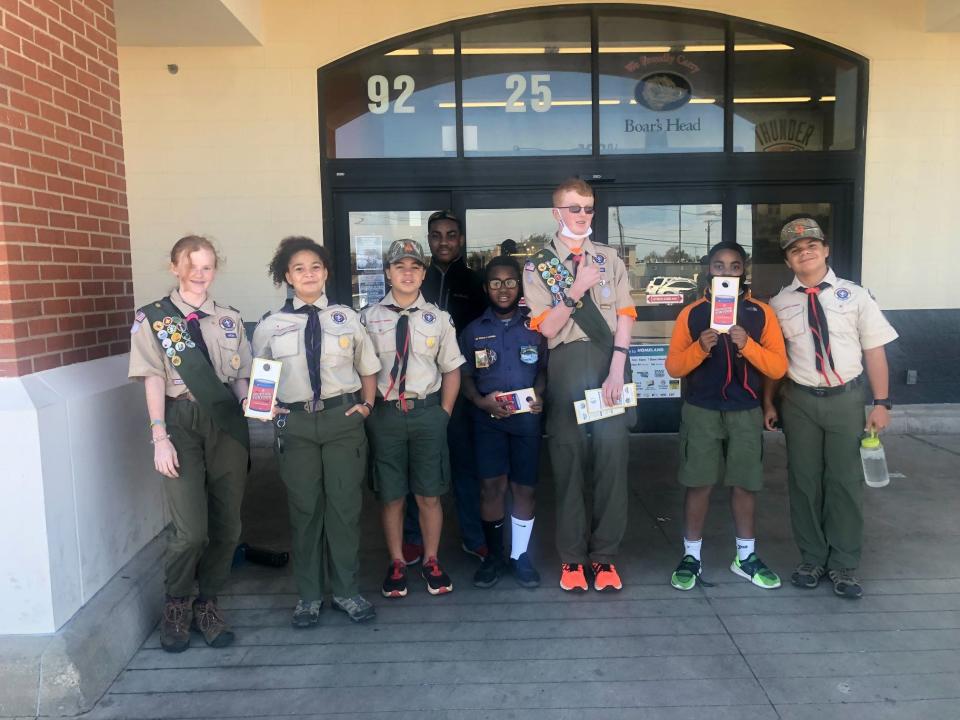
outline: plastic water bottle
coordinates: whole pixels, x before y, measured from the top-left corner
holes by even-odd
[[[888,485],[890,480],[884,450],[880,440],[875,431],[871,431],[869,435],[862,438],[860,452],[865,481],[869,487],[878,488]]]

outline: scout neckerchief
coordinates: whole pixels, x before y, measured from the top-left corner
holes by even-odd
[[[322,331],[319,316],[320,309],[312,304],[305,304],[294,310],[293,299],[288,299],[282,311],[285,312],[307,314],[307,323],[305,329],[304,337],[306,352],[306,358],[314,402],[320,400],[321,388],[320,364],[322,352]]]
[[[825,288],[830,287],[830,283],[824,281],[813,287],[798,287],[795,291],[807,294],[808,300],[808,317],[814,344],[816,368],[828,386],[832,385],[824,363],[825,358],[839,384],[843,385],[843,380],[836,371],[830,345],[829,332],[826,315],[818,297],[819,293]]]
[[[402,308],[395,304],[390,304],[385,306],[400,315],[395,330],[395,360],[390,373],[391,383],[383,397],[386,400],[394,386],[397,386],[398,392],[399,406],[402,412],[407,412],[405,386],[410,345],[409,315],[418,311],[417,307]]]
[[[569,271],[552,250],[546,247],[531,257],[530,262],[534,263],[542,280],[551,294],[553,306],[560,304],[573,284],[575,275]],[[588,291],[577,304],[576,310],[570,317],[590,340],[605,348],[612,350],[614,336]],[[575,268],[579,266],[579,262],[575,262]]]
[[[739,378],[742,386],[754,399],[758,399],[755,391],[749,386],[747,362],[737,363],[738,359],[743,361],[743,355],[739,349],[734,350],[734,344],[727,333],[721,333],[719,339],[725,353],[727,364],[727,369],[724,384],[721,389],[721,396],[724,400],[728,399],[726,391],[733,380],[736,367],[739,363],[743,376]],[[744,283],[740,283],[738,291],[738,297],[740,301],[737,306],[738,317],[742,307],[742,301],[750,298],[749,287]],[[708,284],[704,294],[704,299],[711,301],[711,290]],[[709,284],[710,280],[708,275],[707,283]]]
[[[218,377],[208,359],[199,347],[202,337],[188,331],[188,323],[168,296],[141,309],[149,321],[162,350],[175,368],[198,404],[207,410],[215,424],[245,447],[249,449],[249,437],[247,424],[237,399]]]

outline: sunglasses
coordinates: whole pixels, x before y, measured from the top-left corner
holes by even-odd
[[[592,206],[586,206],[586,207],[575,204],[576,205],[562,206],[558,206],[558,209],[566,209],[573,214],[578,214],[584,212],[588,215],[593,215],[595,208]]]
[[[508,289],[514,289],[519,287],[519,281],[513,278],[504,280],[496,279],[489,280],[487,284],[490,289],[497,290],[505,286]]]

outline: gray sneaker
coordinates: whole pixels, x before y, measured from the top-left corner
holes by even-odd
[[[164,604],[163,613],[160,624],[160,640],[162,648],[165,652],[178,653],[184,651],[189,647],[190,639],[190,628],[193,618],[193,613],[189,598],[176,598],[168,596]]]
[[[315,626],[319,623],[319,614],[322,607],[322,600],[304,602],[301,598],[298,602],[293,612],[291,622],[294,628],[307,628]]]
[[[333,596],[333,607],[346,613],[351,621],[359,623],[365,622],[373,619],[376,615],[375,607],[361,595],[359,594],[350,597],[345,597]]]
[[[835,595],[849,599],[858,599],[862,597],[863,591],[861,586],[852,569],[832,569],[828,574],[833,583]]]
[[[222,648],[232,644],[235,638],[234,632],[226,622],[220,612],[216,599],[210,599],[203,601],[196,599],[193,605],[193,628],[202,634],[207,645],[216,648]]]

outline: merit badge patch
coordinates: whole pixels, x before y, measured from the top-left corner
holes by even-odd
[[[224,317],[220,318],[219,323],[220,327],[225,330],[234,330],[235,324],[231,317]]]
[[[336,325],[344,324],[346,321],[346,317],[344,313],[340,311],[336,311],[331,314],[331,318]]]
[[[527,272],[531,272],[535,270],[537,266],[531,261],[527,261],[524,266],[524,270]]]
[[[423,312],[423,319],[425,323],[430,324],[435,323],[436,317],[433,313],[429,312]]]
[[[847,289],[842,287],[836,289],[835,294],[838,300],[845,300],[849,299],[850,295],[850,291]]]

